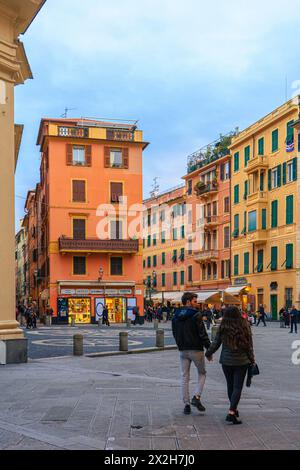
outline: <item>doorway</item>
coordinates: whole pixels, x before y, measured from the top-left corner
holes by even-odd
[[[273,321],[278,319],[278,309],[277,294],[275,295],[272,294],[270,297],[271,313]]]

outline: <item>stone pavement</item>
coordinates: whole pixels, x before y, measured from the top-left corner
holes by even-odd
[[[206,413],[199,413],[194,407],[190,416],[184,416],[180,393],[178,351],[168,351],[100,358],[80,357],[68,357],[31,360],[28,364],[0,366],[0,449],[135,449],[171,450],[224,449],[300,449],[300,367],[291,363],[292,341],[300,339],[300,335],[288,334],[288,330],[280,329],[278,323],[266,326],[253,327],[256,356],[262,375],[255,377],[251,388],[245,388],[239,408],[243,424],[239,426],[234,426],[224,421],[228,405],[223,374],[218,361],[219,352],[215,355],[213,363],[207,363],[207,380],[202,400],[207,408]],[[194,380],[195,374],[194,367],[191,374]]]

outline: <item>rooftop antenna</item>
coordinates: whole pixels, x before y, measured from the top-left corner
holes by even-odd
[[[65,118],[67,118],[67,115],[69,111],[75,110],[78,108],[67,108],[66,106],[65,111],[60,117]]]
[[[151,192],[150,191],[150,196],[152,197],[156,197],[158,196],[160,187],[158,181],[159,177],[154,177],[153,180],[152,188],[153,188]]]

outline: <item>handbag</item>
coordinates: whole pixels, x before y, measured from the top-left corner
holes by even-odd
[[[255,375],[259,375],[260,372],[259,371],[258,365],[256,363],[252,365],[249,365],[248,370],[246,384],[247,387],[250,387],[251,385],[251,381],[253,376]]]
[[[259,369],[257,364],[256,363],[252,365],[251,370],[251,374],[252,376],[257,375],[261,374],[260,373]]]

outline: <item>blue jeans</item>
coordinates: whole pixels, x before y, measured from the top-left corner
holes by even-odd
[[[184,404],[190,403],[189,387],[190,375],[190,371],[191,363],[193,362],[197,369],[198,374],[197,379],[197,383],[194,391],[194,395],[201,396],[205,382],[206,378],[205,359],[204,352],[195,350],[187,350],[183,351],[180,351],[181,378],[181,385],[182,397]]]

